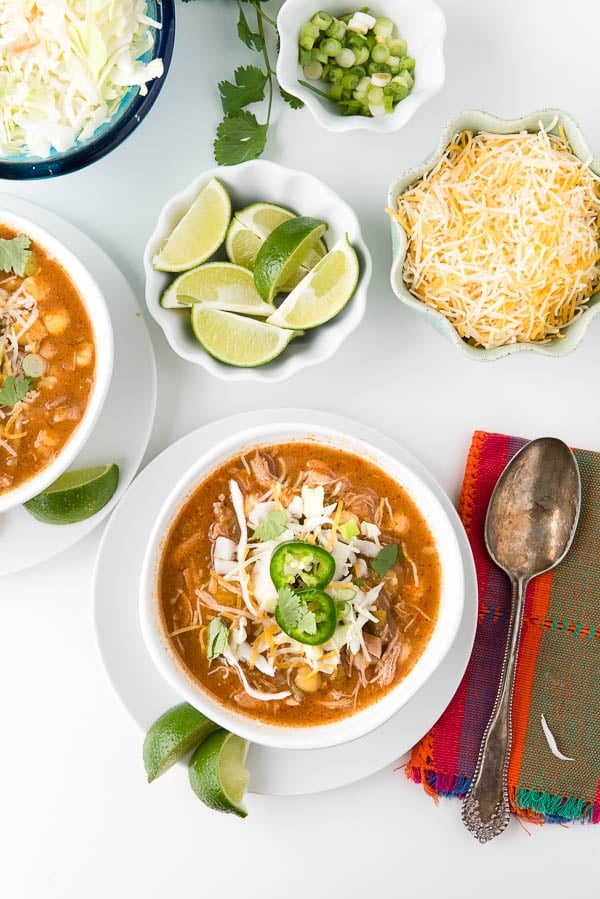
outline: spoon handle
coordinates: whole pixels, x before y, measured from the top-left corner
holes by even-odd
[[[462,819],[464,824],[480,843],[485,843],[501,833],[508,825],[510,813],[507,785],[507,775],[512,739],[511,707],[526,585],[527,579],[513,579],[512,584],[512,594],[511,609],[506,646],[500,681],[493,709],[482,739],[474,775],[462,807]]]

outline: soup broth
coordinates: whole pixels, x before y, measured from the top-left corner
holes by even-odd
[[[0,428],[0,494],[7,493],[36,475],[56,458],[83,417],[94,381],[95,355],[92,326],[78,292],[62,266],[37,243],[32,243],[25,274],[21,275],[0,271],[0,390]],[[16,238],[16,232],[0,224],[0,239]]]
[[[441,567],[431,532],[411,497],[391,477],[366,459],[325,445],[299,442],[258,448],[221,464],[190,495],[174,521],[163,548],[157,583],[163,628],[185,671],[220,703],[240,713],[272,724],[303,726],[323,724],[349,715],[377,700],[408,674],[419,658],[433,630],[440,599]],[[314,644],[322,630],[327,640]],[[332,605],[336,611],[333,622],[328,618]]]

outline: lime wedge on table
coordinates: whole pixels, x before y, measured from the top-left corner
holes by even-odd
[[[179,308],[188,307],[197,302],[207,303],[215,308],[249,315],[266,317],[273,312],[273,306],[265,303],[256,290],[252,273],[246,268],[226,262],[212,262],[197,267],[178,276],[161,296],[161,307],[166,308]]]
[[[217,725],[189,704],[184,702],[169,709],[152,724],[145,737],[143,747],[143,760],[149,783],[153,781],[171,767],[187,753],[199,745],[206,737],[217,729]]]
[[[248,784],[249,774],[245,766],[248,745],[247,741],[224,730],[219,730],[208,737],[194,752],[189,765],[189,777],[191,786],[198,797],[211,809],[246,817],[248,812],[242,803]]]
[[[283,207],[264,202],[257,202],[235,213],[228,230],[225,245],[227,256],[232,262],[253,271],[258,253],[266,238],[282,223],[296,217],[293,212]],[[313,249],[309,251],[300,266],[280,288],[282,292],[288,292],[299,282],[327,251],[326,245],[320,239]]]
[[[198,303],[193,306],[191,316],[193,330],[197,339],[210,355],[225,363],[242,367],[255,367],[270,361],[280,354],[294,336],[294,331],[281,329],[243,316],[215,309],[202,303]]]
[[[158,270],[176,272],[187,270],[204,262],[212,256],[224,241],[231,216],[231,203],[228,193],[218,180],[213,177],[201,191],[185,214],[176,226],[153,261],[153,266]]]
[[[28,512],[41,522],[51,524],[70,524],[85,520],[100,511],[109,501],[117,489],[119,478],[119,467],[114,464],[79,469],[64,473],[43,492],[29,500],[24,505]]]
[[[326,223],[310,217],[295,217],[279,225],[267,238],[259,250],[255,261],[254,276],[257,291],[266,302],[271,302],[283,284],[285,284],[318,242],[327,228]]]
[[[346,236],[338,242],[306,277],[288,296],[275,312],[270,316],[267,322],[283,328],[310,329],[322,324],[337,315],[344,307],[356,289],[359,273],[359,266],[357,256]]]

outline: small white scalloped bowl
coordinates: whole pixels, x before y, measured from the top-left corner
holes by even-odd
[[[198,459],[167,496],[149,539],[140,578],[139,611],[141,628],[146,647],[157,669],[178,694],[221,726],[255,743],[285,749],[305,749],[322,748],[352,741],[376,729],[402,708],[431,677],[448,653],[456,637],[462,617],[464,602],[464,570],[458,539],[447,513],[431,490],[409,466],[369,443],[331,428],[288,422],[255,427],[228,438]],[[163,550],[173,523],[191,495],[207,476],[225,461],[258,447],[293,441],[337,448],[364,458],[387,473],[406,490],[427,522],[438,552],[442,573],[439,611],[432,633],[419,659],[403,679],[377,701],[349,716],[324,725],[288,727],[268,724],[237,712],[222,703],[188,673],[166,636],[160,611],[157,584]]]
[[[46,230],[28,219],[0,209],[0,222],[11,228],[28,236],[60,264],[75,287],[89,318],[92,327],[96,358],[93,384],[87,405],[81,420],[55,459],[37,474],[12,490],[0,495],[0,514],[22,504],[43,491],[68,468],[85,445],[100,415],[110,384],[113,365],[113,335],[111,321],[105,300],[97,283],[79,259],[64,245]]]
[[[408,245],[406,231],[395,218],[391,217],[393,258],[390,279],[392,289],[400,300],[419,314],[469,358],[478,361],[492,361],[520,351],[529,351],[553,357],[562,357],[573,351],[580,343],[588,326],[600,310],[600,291],[594,294],[587,303],[587,309],[561,331],[561,337],[556,337],[545,343],[516,343],[489,349],[473,346],[463,339],[445,316],[416,297],[405,283],[403,273]],[[475,133],[510,134],[526,131],[537,132],[541,126],[550,131],[563,127],[574,154],[600,176],[600,160],[594,160],[579,127],[572,117],[558,109],[547,108],[515,119],[504,119],[480,110],[466,110],[448,121],[442,131],[437,147],[420,165],[405,171],[393,181],[388,194],[388,208],[396,210],[400,196],[433,169],[455,135],[466,129]]]
[[[445,65],[443,52],[446,24],[443,13],[433,0],[375,0],[369,8],[372,15],[389,17],[396,25],[396,32],[406,40],[409,55],[415,58],[415,84],[410,94],[396,106],[393,112],[376,118],[358,115],[344,116],[339,113],[334,102],[318,96],[299,83],[299,78],[305,80],[298,59],[298,41],[301,28],[321,7],[313,0],[286,0],[281,8],[277,20],[281,43],[277,64],[277,75],[280,85],[289,93],[303,100],[319,124],[330,131],[341,132],[361,129],[387,133],[398,130],[406,124],[422,104],[441,90],[445,77]],[[346,0],[331,0],[324,8],[334,16],[340,16],[360,7],[358,3],[354,6]],[[318,82],[313,82],[318,89],[324,86]]]
[[[146,280],[145,298],[151,315],[162,329],[169,344],[180,357],[202,367],[215,376],[224,380],[273,382],[282,381],[304,368],[321,362],[331,357],[350,333],[361,323],[366,307],[366,296],[372,268],[371,257],[362,236],[357,217],[351,208],[332,190],[312,175],[263,160],[255,160],[229,167],[216,167],[202,174],[167,202],[161,211],[155,228],[145,248],[144,265]],[[152,259],[200,192],[214,176],[226,187],[231,199],[233,212],[255,202],[270,202],[290,209],[295,213],[321,219],[329,225],[324,238],[329,249],[346,234],[357,253],[360,269],[356,290],[344,309],[330,321],[293,340],[280,356],[260,367],[246,368],[228,365],[210,356],[193,336],[188,314],[183,311],[161,308],[160,296],[175,275],[157,271],[152,267]],[[219,256],[225,258],[222,247]]]

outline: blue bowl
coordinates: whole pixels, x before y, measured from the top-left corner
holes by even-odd
[[[175,32],[175,19],[174,0],[147,0],[147,15],[161,23],[162,28],[156,31],[154,47],[142,59],[147,62],[156,57],[163,60],[164,71],[162,76],[149,82],[146,95],[141,95],[139,86],[132,87],[123,98],[117,110],[110,120],[98,128],[91,137],[84,141],[76,143],[66,151],[56,152],[45,158],[26,155],[5,156],[0,158],[0,178],[16,180],[21,180],[51,177],[72,172],[85,167],[106,155],[126,139],[149,112],[162,88],[171,61]]]

